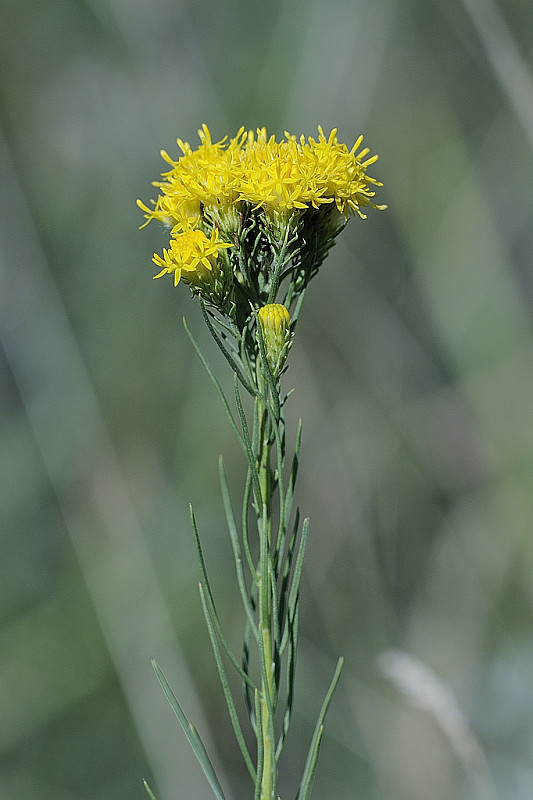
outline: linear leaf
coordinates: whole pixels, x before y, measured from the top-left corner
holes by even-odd
[[[319,751],[323,733],[323,725],[326,714],[334,692],[338,683],[343,664],[342,656],[338,661],[336,669],[329,688],[320,711],[309,750],[300,787],[296,796],[296,800],[308,800],[311,792],[314,777],[317,765]]]
[[[249,676],[250,658],[250,645],[252,630],[249,619],[247,619],[244,635],[242,655],[242,662],[243,670],[247,676]],[[246,704],[253,730],[257,737],[257,728],[255,716],[255,708],[253,704],[249,685],[250,679],[243,683]],[[252,608],[256,609],[256,601],[257,587],[254,583],[250,597],[250,601]]]
[[[203,610],[214,655],[220,680],[234,732],[246,765],[251,777],[254,782],[256,778],[256,774],[246,745],[233,698],[222,659],[215,629],[202,584],[200,582],[199,587]]]
[[[170,686],[163,672],[155,660],[152,660],[152,664],[157,677],[168,700],[177,718],[180,723],[188,741],[191,746],[202,769],[217,799],[218,800],[225,800],[224,794],[217,777],[202,740],[197,730],[188,720]]]
[[[290,477],[288,483],[285,500],[285,512],[286,516],[285,521],[285,526],[288,527],[289,517],[291,513],[295,487],[300,460],[302,435],[302,423],[299,419],[294,453],[292,461]]]
[[[246,447],[241,434],[238,429],[230,409],[229,404],[209,362],[188,327],[185,318],[183,318],[183,323],[186,331],[201,361],[217,392],[220,398],[227,415],[232,428],[245,453],[247,452]]]
[[[254,397],[256,393],[244,376],[240,367],[230,353],[215,329],[210,319],[205,307],[205,305],[201,300],[200,305],[204,319],[209,330],[217,345],[228,362],[232,370],[237,376],[244,388]]]
[[[280,625],[282,632],[282,640],[280,646],[280,653],[282,654],[286,645],[286,638],[288,635],[288,628],[283,626],[286,612],[287,597],[290,585],[291,570],[298,533],[299,527],[299,521],[300,513],[298,507],[295,514],[294,526],[285,560],[279,595],[279,615]]]
[[[248,511],[250,503],[250,497],[252,489],[252,480],[250,471],[248,468],[243,495],[241,525],[242,523],[242,539],[248,565],[251,574],[255,582],[256,574],[256,570],[251,551],[249,537]]]
[[[289,594],[289,607],[294,606],[299,589],[300,584],[304,558],[307,544],[309,528],[309,520],[307,517],[303,522],[300,542],[296,559],[291,587]]]
[[[287,695],[282,727],[276,750],[276,760],[280,756],[290,725],[294,700],[295,672],[298,634],[299,612],[299,603],[297,601],[293,617],[289,612],[289,617],[287,621],[288,639],[289,644],[286,668],[286,673]]]
[[[236,670],[244,680],[250,681],[251,689],[255,688],[254,684],[243,670],[228,644],[221,626],[214,601],[213,595],[207,573],[203,552],[192,505],[190,505],[190,509],[191,523],[195,539],[197,553],[202,579],[205,586],[206,599],[211,613],[216,631],[225,651]],[[253,619],[253,608],[250,609],[251,618]]]
[[[252,448],[247,421],[242,402],[238,388],[237,378],[235,375],[234,382],[234,386],[236,402],[242,429],[242,437],[239,437],[243,443],[248,460],[251,474],[252,483],[258,509],[262,508],[263,503],[256,461]]]
[[[270,389],[271,397],[274,404],[274,413],[273,415],[276,421],[279,419],[280,411],[279,390],[270,367],[266,354],[261,324],[257,320],[256,325],[257,339],[258,339],[261,358],[261,365],[263,374]]]
[[[259,692],[256,690],[254,697],[255,713],[255,717],[257,721],[257,776],[254,795],[254,800],[260,800],[264,763],[264,756],[263,737],[261,713],[260,707]]]
[[[303,522],[301,535],[292,581],[289,592],[288,603],[288,614],[293,616],[298,599],[299,588],[301,577],[308,536],[309,526],[309,520],[307,517]],[[288,628],[286,628],[283,637],[281,647],[283,652],[287,644]]]
[[[146,791],[150,799],[151,800],[157,800],[155,796],[151,790],[146,780],[143,779],[143,784]]]
[[[229,495],[229,491],[222,458],[219,458],[219,472],[224,508],[236,565],[237,577],[242,600],[249,623],[256,639],[258,638],[258,632],[254,617],[254,610],[250,602],[244,576],[241,553],[237,530]]]

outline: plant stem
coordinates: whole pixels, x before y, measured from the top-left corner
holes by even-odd
[[[258,609],[261,644],[260,652],[262,677],[260,699],[263,766],[261,785],[260,800],[276,800],[276,762],[275,758],[274,717],[276,702],[275,674],[272,641],[272,599],[271,595],[272,543],[272,481],[271,462],[272,440],[271,424],[265,404],[261,398],[257,398],[257,414],[256,418],[259,428],[259,434],[257,440],[259,450],[257,454],[259,480],[262,503],[261,513],[258,517],[260,548],[257,568],[258,588]],[[268,390],[262,375],[260,380],[262,392]]]

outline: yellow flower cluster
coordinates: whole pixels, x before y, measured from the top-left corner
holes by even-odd
[[[362,135],[351,149],[338,141],[336,128],[326,137],[320,125],[317,138],[286,134],[280,142],[263,128],[251,132],[241,128],[234,138],[214,142],[207,126],[203,125],[199,133],[200,143],[196,150],[181,139],[177,140],[182,153],[176,161],[162,150],[162,156],[171,168],[154,184],[159,190],[158,198],[149,205],[137,201],[148,223],[152,218],[170,227],[170,246],[160,255],[154,253],[153,260],[160,270],[156,277],[172,273],[176,286],[182,279],[196,295],[243,325],[251,307],[257,308],[276,299],[280,283],[284,281],[289,304],[294,302],[317,270],[348,216],[355,213],[364,218],[364,207],[385,208],[374,204],[375,188],[382,184],[367,174],[367,168],[377,160],[362,144]]]
[[[285,134],[285,139],[277,143],[274,136],[268,137],[265,128],[258,129],[256,133],[241,128],[234,139],[213,143],[208,127],[204,124],[199,133],[201,144],[194,152],[189,144],[177,139],[183,155],[175,162],[165,151],[161,153],[172,169],[162,175],[164,180],[154,184],[162,191],[151,209],[138,200],[147,220],[156,219],[180,230],[191,225],[202,216],[203,209],[224,210],[234,204],[247,203],[268,213],[289,215],[293,212],[311,207],[317,209],[324,204],[333,204],[345,217],[354,212],[364,216],[361,210],[364,206],[373,206],[374,187],[382,185],[366,174],[367,168],[377,160],[377,156],[368,156],[368,147],[359,151],[363,137],[359,137],[351,150],[337,140],[337,130],[333,129],[327,139],[320,126],[318,140]]]
[[[163,257],[154,254],[153,260],[156,265],[162,268],[160,273],[153,278],[158,278],[167,273],[174,273],[174,283],[176,287],[182,277],[193,288],[198,288],[197,284],[210,275],[214,270],[220,250],[231,247],[231,245],[218,240],[218,229],[214,228],[209,239],[202,230],[190,228],[181,231],[177,230],[173,232],[169,249],[163,249]]]

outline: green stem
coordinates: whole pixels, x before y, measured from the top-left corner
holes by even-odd
[[[261,625],[262,645],[262,657],[264,661],[264,665],[260,699],[263,766],[260,800],[275,800],[276,794],[276,778],[275,745],[273,734],[273,695],[274,691],[273,680],[273,668],[271,638],[271,631]],[[270,618],[270,612],[263,609],[264,616]]]
[[[259,627],[261,642],[260,650],[262,679],[261,684],[260,703],[263,767],[261,781],[260,800],[276,800],[276,770],[274,724],[276,701],[275,673],[272,640],[272,588],[271,581],[272,559],[272,481],[271,462],[272,440],[271,425],[268,412],[262,399],[257,398],[257,423],[259,427],[258,446],[258,471],[262,502],[261,514],[258,519],[260,546],[257,574],[258,580],[258,605]],[[267,389],[261,375],[263,392]]]

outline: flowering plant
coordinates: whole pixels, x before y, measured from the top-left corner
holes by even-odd
[[[290,724],[295,690],[295,661],[298,639],[299,589],[309,524],[292,505],[300,459],[301,425],[297,433],[292,458],[287,455],[284,407],[289,395],[282,392],[281,383],[307,284],[317,273],[330,247],[352,214],[364,218],[363,208],[385,208],[374,203],[376,180],[367,174],[367,168],[377,160],[358,140],[351,149],[338,141],[335,128],[327,138],[320,127],[318,139],[289,135],[279,142],[262,128],[254,132],[241,128],[233,139],[214,143],[205,124],[199,132],[200,146],[195,150],[178,138],[182,155],[176,161],[161,151],[170,168],[156,184],[160,194],[150,207],[138,200],[148,222],[155,219],[170,227],[170,246],[152,259],[160,270],[155,278],[173,274],[175,286],[183,281],[197,298],[207,327],[234,374],[235,414],[208,360],[185,324],[186,330],[217,391],[248,464],[239,518],[234,513],[222,458],[219,465],[224,510],[235,561],[237,582],[246,621],[241,659],[237,658],[228,645],[218,617],[193,510],[190,515],[200,564],[200,596],[220,680],[236,739],[254,786],[254,800],[277,800],[278,763]],[[224,800],[224,793],[198,732],[189,722],[158,664],[154,669],[218,800]],[[326,712],[343,667],[340,658],[317,720],[296,800],[307,800],[311,792]],[[237,672],[242,681],[247,712],[256,742],[254,757],[250,752],[227,677],[228,664]],[[254,399],[251,421],[245,411],[242,389]]]

